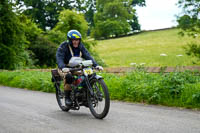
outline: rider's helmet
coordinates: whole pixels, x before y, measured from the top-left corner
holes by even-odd
[[[70,42],[72,39],[80,39],[81,41],[81,35],[79,31],[75,30],[70,30],[67,34],[67,38]]]

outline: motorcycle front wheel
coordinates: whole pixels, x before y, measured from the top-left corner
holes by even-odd
[[[92,96],[89,92],[88,90],[88,105],[90,110],[92,114],[95,118],[102,119],[107,116],[108,112],[109,112],[110,104],[110,99],[108,89],[104,81],[102,80],[104,79],[92,79],[90,82],[90,84],[92,88],[94,95]]]

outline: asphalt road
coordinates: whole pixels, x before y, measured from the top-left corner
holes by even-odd
[[[91,114],[88,108],[83,107],[78,111],[63,112],[59,108],[56,101],[55,95],[47,93],[32,91],[22,89],[0,86],[0,133],[200,133],[200,111],[193,111],[184,109],[172,108],[160,106],[154,106],[148,105],[127,103],[112,101],[110,111],[108,115],[105,119],[101,120],[95,119]]]

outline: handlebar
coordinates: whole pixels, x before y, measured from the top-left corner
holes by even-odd
[[[83,70],[83,68],[69,68],[70,72],[78,71]],[[92,69],[97,70],[99,70],[94,67],[92,67]]]
[[[69,68],[70,72],[72,72],[82,70],[82,68]]]

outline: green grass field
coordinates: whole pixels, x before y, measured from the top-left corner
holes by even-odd
[[[182,48],[188,43],[192,41],[200,41],[200,40],[195,39],[188,37],[182,37],[178,35],[179,30],[177,29],[168,29],[170,30],[153,31],[143,32],[136,35],[114,39],[113,39],[98,41],[98,43],[94,48],[103,60],[108,66],[109,67],[124,67],[122,66],[130,67],[130,63],[135,63],[139,64],[141,63],[145,63],[145,66],[189,66],[200,65],[192,63],[197,60],[196,59],[188,56],[185,54],[185,50]],[[166,54],[168,56],[159,56],[162,54]],[[183,55],[181,56],[176,56],[178,55]]]

